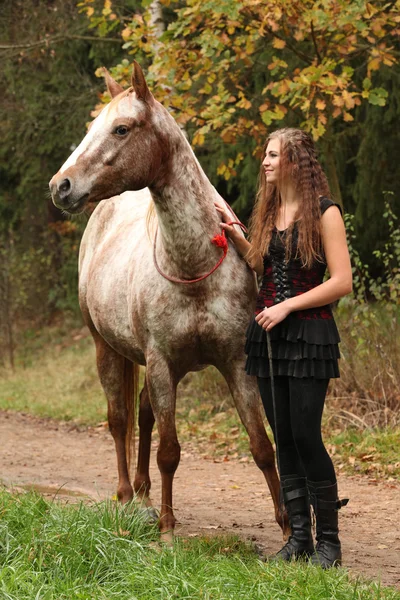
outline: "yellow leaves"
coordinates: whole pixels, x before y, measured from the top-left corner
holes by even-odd
[[[87,17],[91,18],[90,17],[94,14],[94,8],[90,6],[88,8],[87,6],[86,13]]]
[[[278,104],[272,110],[268,110],[269,104],[265,103],[260,106],[259,110],[262,120],[265,125],[269,126],[274,120],[279,121],[283,119],[287,112],[286,106]]]
[[[344,105],[344,100],[343,96],[335,94],[333,95],[333,99],[332,101],[335,106],[339,107],[343,107]]]
[[[326,102],[324,100],[320,99],[318,99],[315,104],[316,108],[320,111],[325,110],[326,106]]]
[[[244,110],[249,110],[251,107],[252,106],[250,101],[246,98],[242,92],[240,92],[239,95],[240,99],[241,98],[237,103],[237,107],[242,108],[246,109]]]
[[[321,137],[323,136],[326,130],[322,122],[318,121],[317,122],[316,126],[312,121],[310,124],[310,131],[314,140],[316,141]]]
[[[102,12],[103,15],[106,16],[110,15],[112,11],[111,8],[111,0],[105,0],[104,5]]]
[[[228,128],[221,133],[221,138],[224,142],[229,144],[234,142],[236,141],[236,137],[234,133]],[[219,173],[222,174],[224,173]]]
[[[279,95],[282,96],[286,94],[289,90],[290,89],[289,84],[289,82],[286,78],[279,83],[277,90]]]
[[[344,111],[343,116],[344,121],[349,122],[353,121],[354,119],[354,117],[349,113]]]
[[[207,95],[211,94],[212,90],[212,86],[207,82],[206,82],[203,87],[199,90],[199,93]]]
[[[235,165],[235,161],[237,164],[238,160],[234,161],[233,159],[229,159],[227,164],[225,163],[220,164],[217,169],[217,174],[222,176],[226,179],[224,180],[228,180],[232,177],[234,177],[238,174],[234,167]]]
[[[371,59],[368,63],[368,75],[372,71],[378,70],[380,66],[381,62],[381,58],[379,57],[378,57]]]
[[[353,99],[353,94],[350,93],[346,90],[345,89],[342,93],[342,95],[345,105],[347,109],[351,109],[354,108],[355,104],[354,97]]]
[[[382,26],[382,24],[378,21],[374,21],[376,22],[373,22],[371,27],[372,31],[376,36],[380,38],[384,36],[385,35],[385,31]]]
[[[276,120],[282,120],[286,114],[288,109],[283,105],[277,105],[274,111]]]
[[[204,144],[205,138],[204,134],[197,132],[196,132],[193,137],[192,142],[193,146],[197,146],[196,145],[200,146]]]
[[[376,15],[377,10],[371,3],[367,2],[366,5],[366,12],[364,16],[364,17],[368,19],[372,17],[375,13]]]
[[[282,49],[286,46],[286,42],[283,40],[279,38],[275,37],[272,44],[274,48],[278,49]]]
[[[275,56],[273,56],[273,61],[269,64],[268,65],[268,69],[272,71],[276,70],[274,69],[284,68],[284,69],[288,67],[288,64],[283,60],[282,60]]]
[[[128,41],[129,38],[132,33],[132,30],[128,27],[125,27],[121,33],[122,38],[124,41]]]

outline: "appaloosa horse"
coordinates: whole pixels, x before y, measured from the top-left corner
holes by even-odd
[[[155,418],[160,437],[157,459],[162,481],[160,529],[170,540],[174,527],[172,492],[173,478],[181,457],[175,422],[176,387],[186,373],[214,365],[226,379],[241,419],[249,435],[251,452],[268,483],[275,507],[276,519],[286,531],[287,526],[279,512],[279,483],[275,467],[273,449],[264,429],[255,379],[246,375],[244,369],[244,339],[246,327],[253,313],[256,291],[254,275],[230,243],[226,259],[213,275],[192,285],[170,282],[155,267],[155,258],[161,271],[182,281],[192,279],[211,270],[221,257],[222,250],[209,242],[220,231],[218,215],[214,203],[224,204],[222,199],[208,180],[176,122],[150,92],[139,65],[135,62],[131,88],[125,91],[105,72],[112,100],[93,122],[85,138],[49,183],[55,205],[73,214],[82,212],[87,204],[109,198],[98,205],[91,216],[82,240],[79,265],[80,275],[79,294],[82,313],[95,341],[99,376],[107,398],[109,427],[115,442],[119,475],[118,498],[125,503],[134,497],[129,475],[127,447],[133,424],[134,391],[137,383],[138,365],[146,365],[145,385],[140,395],[138,464],[134,482],[135,492],[151,507],[149,468],[151,434]],[[146,217],[153,202],[159,234],[156,243],[146,227]]]

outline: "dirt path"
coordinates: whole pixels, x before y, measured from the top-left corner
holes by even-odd
[[[84,494],[97,500],[112,496],[116,487],[116,469],[113,443],[110,434],[102,428],[79,431],[68,425],[19,414],[0,412],[0,479],[5,485],[31,486],[45,494],[67,496]],[[281,535],[273,517],[272,503],[262,475],[253,463],[227,462],[216,462],[199,457],[194,447],[183,445],[181,463],[176,475],[174,492],[175,514],[178,520],[177,533],[183,535],[205,535],[215,533],[236,533],[245,539],[251,539],[268,554],[276,552],[281,546]],[[377,483],[364,478],[341,476],[339,482],[341,497],[350,497],[350,503],[341,513],[341,535],[345,565],[354,573],[380,579],[384,585],[400,586],[400,484]],[[153,464],[151,469],[153,482],[152,497],[156,508],[160,500],[160,481],[157,467]]]

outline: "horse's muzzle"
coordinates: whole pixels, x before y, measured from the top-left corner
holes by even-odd
[[[76,196],[73,192],[71,182],[69,178],[64,178],[57,182],[57,176],[52,178],[49,184],[52,200],[55,206],[60,209],[73,214],[81,212],[85,207],[89,194],[84,194],[83,196],[76,198]]]

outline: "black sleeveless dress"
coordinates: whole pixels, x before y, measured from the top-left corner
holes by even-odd
[[[339,378],[338,359],[340,355],[338,345],[340,339],[330,305],[320,307],[295,311],[270,330],[273,372],[273,376],[311,377],[320,379]],[[321,262],[315,261],[311,268],[305,270],[299,259],[292,258],[286,263],[285,258],[284,232],[279,232],[275,229],[272,236],[269,252],[264,258],[264,275],[257,299],[255,315],[259,314],[265,307],[270,307],[284,300],[301,294],[321,284],[323,280],[327,265],[325,261]],[[245,351],[247,355],[246,373],[260,377],[271,377],[266,335],[266,331],[253,319],[247,329]],[[321,198],[321,215],[329,207],[336,204],[327,198]],[[297,243],[298,232],[295,224],[292,237],[294,251]]]

